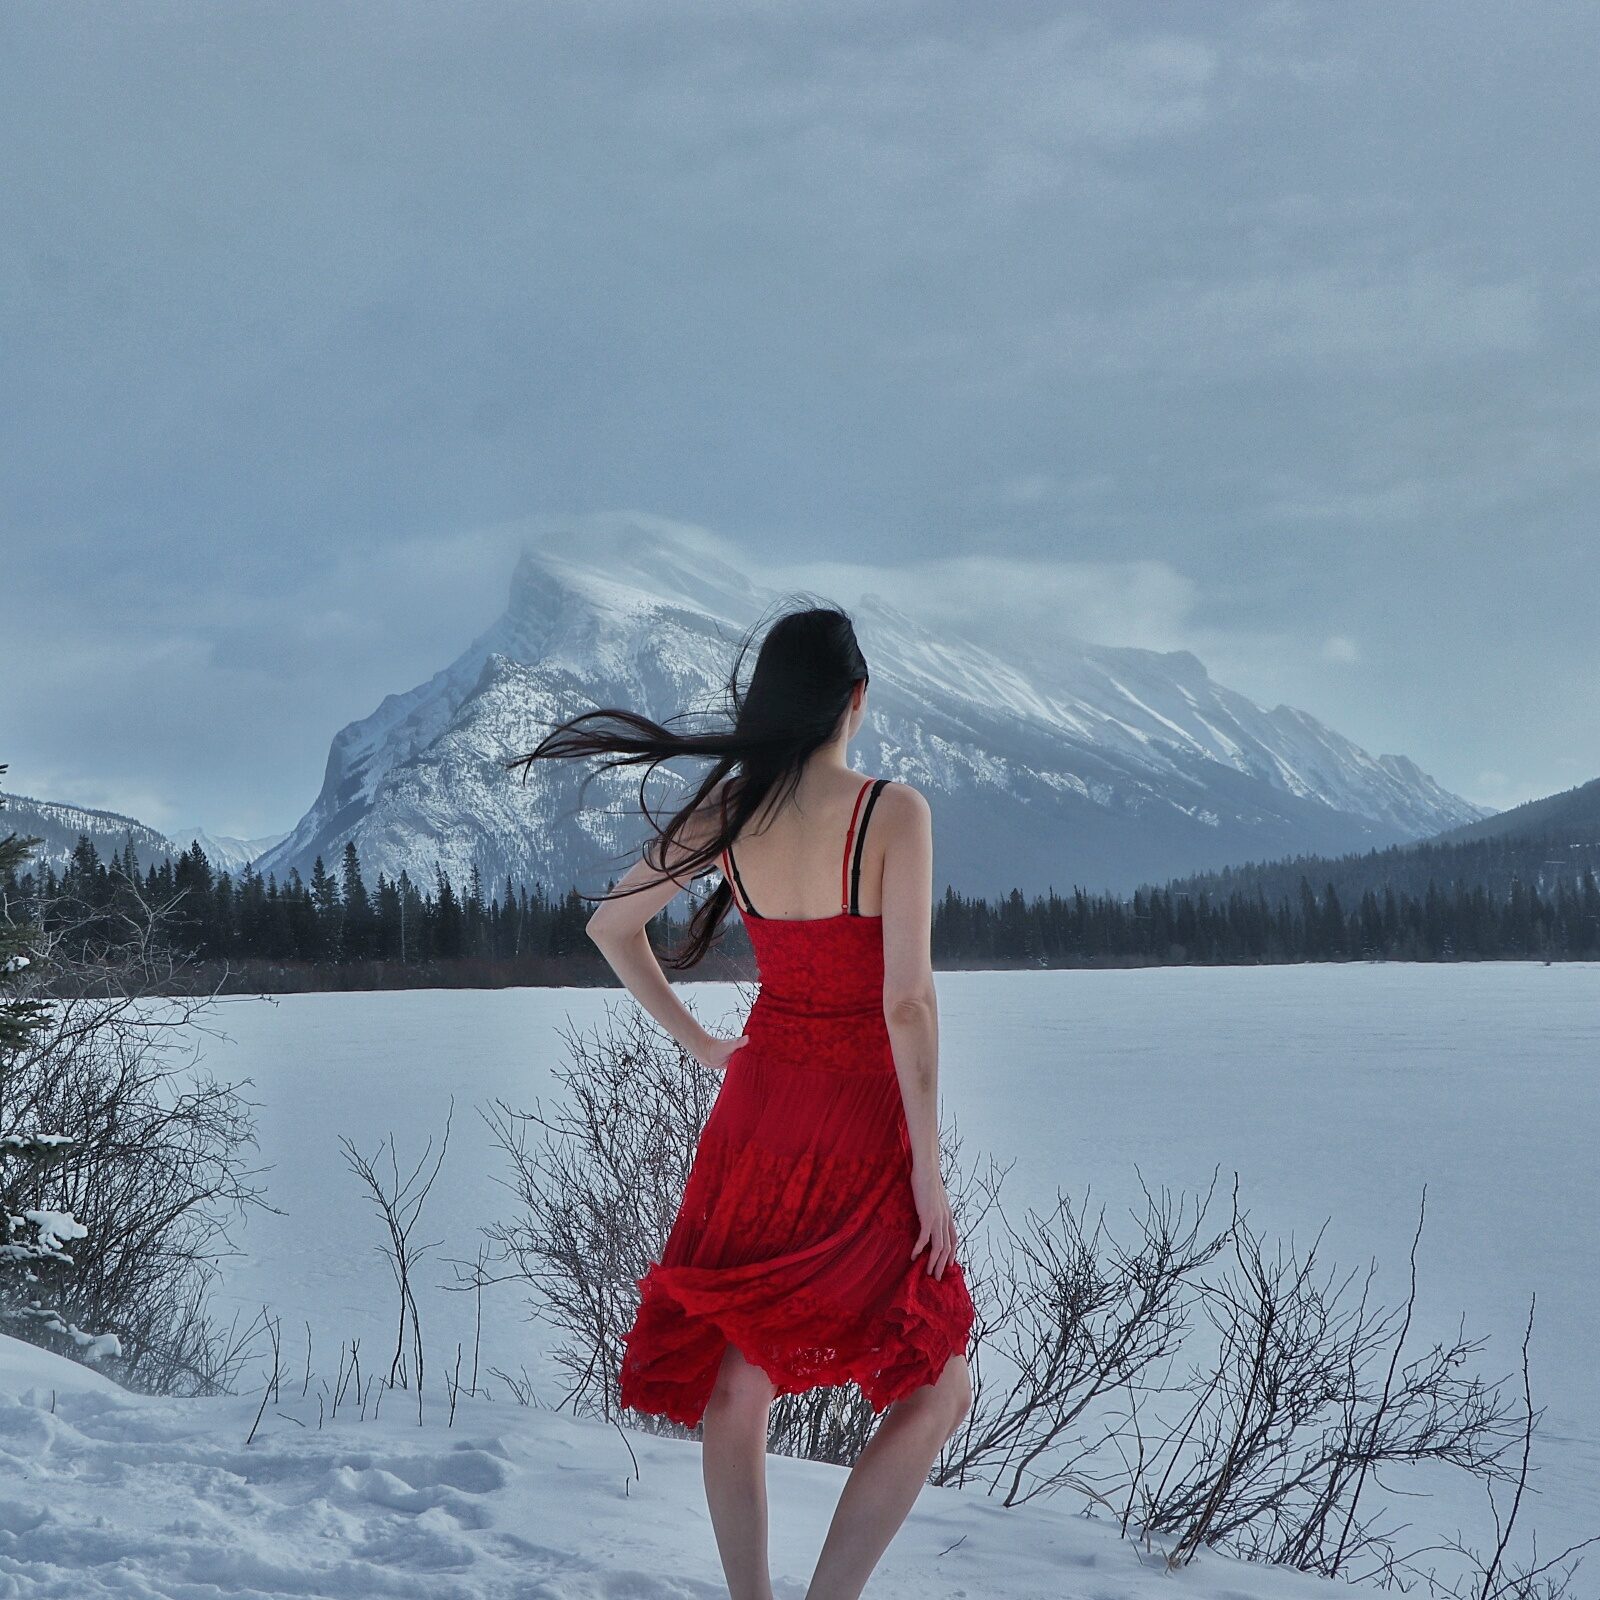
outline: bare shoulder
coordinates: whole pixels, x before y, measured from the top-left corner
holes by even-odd
[[[922,792],[912,785],[898,780],[886,782],[878,797],[876,814],[889,822],[892,827],[921,828],[931,825],[931,807]]]

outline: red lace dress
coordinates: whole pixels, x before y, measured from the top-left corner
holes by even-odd
[[[861,840],[883,778],[862,784],[846,839],[840,913],[823,919],[778,919],[740,905],[757,959],[760,987],[743,1028],[749,1041],[732,1055],[698,1143],[682,1201],[660,1257],[637,1283],[642,1298],[621,1359],[621,1405],[695,1426],[703,1416],[727,1341],[767,1373],[780,1394],[855,1381],[874,1412],[938,1377],[951,1354],[965,1353],[975,1313],[960,1264],[952,1258],[940,1279],[926,1271],[927,1251],[911,1256],[920,1230],[911,1187],[910,1141],[882,1005],[882,919],[856,910]],[[743,893],[730,851],[723,868]]]

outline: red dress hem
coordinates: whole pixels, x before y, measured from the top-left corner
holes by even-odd
[[[918,1267],[924,1282],[940,1296],[934,1307],[908,1306],[904,1290],[863,1336],[858,1352],[840,1356],[823,1371],[795,1369],[792,1337],[776,1342],[759,1338],[747,1319],[709,1305],[713,1295],[673,1284],[673,1278],[703,1270],[655,1265],[637,1283],[642,1298],[634,1329],[648,1329],[652,1340],[661,1341],[664,1325],[675,1324],[699,1348],[706,1329],[714,1329],[719,1341],[713,1359],[699,1358],[681,1381],[623,1367],[620,1386],[622,1408],[647,1415],[661,1416],[690,1428],[700,1424],[712,1392],[725,1341],[766,1374],[779,1395],[805,1393],[817,1388],[856,1384],[876,1416],[917,1389],[937,1381],[951,1357],[965,1354],[974,1317],[959,1262],[951,1261],[941,1281]],[[938,1315],[939,1303],[955,1314],[953,1324]],[[917,1281],[917,1273],[907,1273],[907,1284]]]

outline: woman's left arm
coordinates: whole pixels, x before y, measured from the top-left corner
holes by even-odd
[[[668,848],[665,862],[666,878],[640,858],[619,881],[613,894],[643,883],[649,887],[602,901],[588,920],[585,931],[636,1000],[690,1056],[720,1071],[730,1055],[746,1041],[746,1035],[730,1040],[710,1034],[686,1008],[663,971],[646,934],[646,924],[686,885],[670,875],[704,836],[697,832],[697,820],[691,820],[684,831],[689,841]],[[717,803],[715,792],[707,805]]]

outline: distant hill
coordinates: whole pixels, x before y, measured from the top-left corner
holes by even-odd
[[[29,864],[50,864],[59,871],[68,861],[80,835],[88,835],[102,861],[119,855],[130,840],[142,868],[172,852],[171,841],[154,829],[124,814],[5,792],[0,794],[0,834],[13,833],[42,840],[30,853]]]
[[[1600,777],[1580,786],[1549,796],[1533,800],[1492,816],[1454,827],[1438,836],[1438,842],[1457,842],[1493,838],[1510,838],[1556,840],[1576,844],[1591,844],[1600,839]]]
[[[0,791],[0,837],[10,832],[42,839],[30,855],[30,863],[53,866],[58,872],[68,863],[80,835],[89,836],[102,862],[119,856],[131,840],[140,869],[183,856],[196,841],[215,869],[238,873],[246,863],[256,860],[281,841],[283,833],[251,841],[213,835],[194,828],[164,833],[123,814]]]
[[[1458,884],[1483,888],[1491,897],[1507,896],[1514,881],[1547,895],[1562,884],[1577,885],[1587,871],[1600,876],[1600,779],[1536,800],[1421,841],[1342,855],[1305,854],[1171,879],[1160,886],[1170,894],[1224,898],[1236,892],[1253,898],[1258,892],[1271,904],[1283,897],[1296,898],[1303,878],[1320,894],[1329,882],[1346,905],[1369,889],[1381,894],[1385,887],[1422,897],[1431,881],[1441,892]]]

